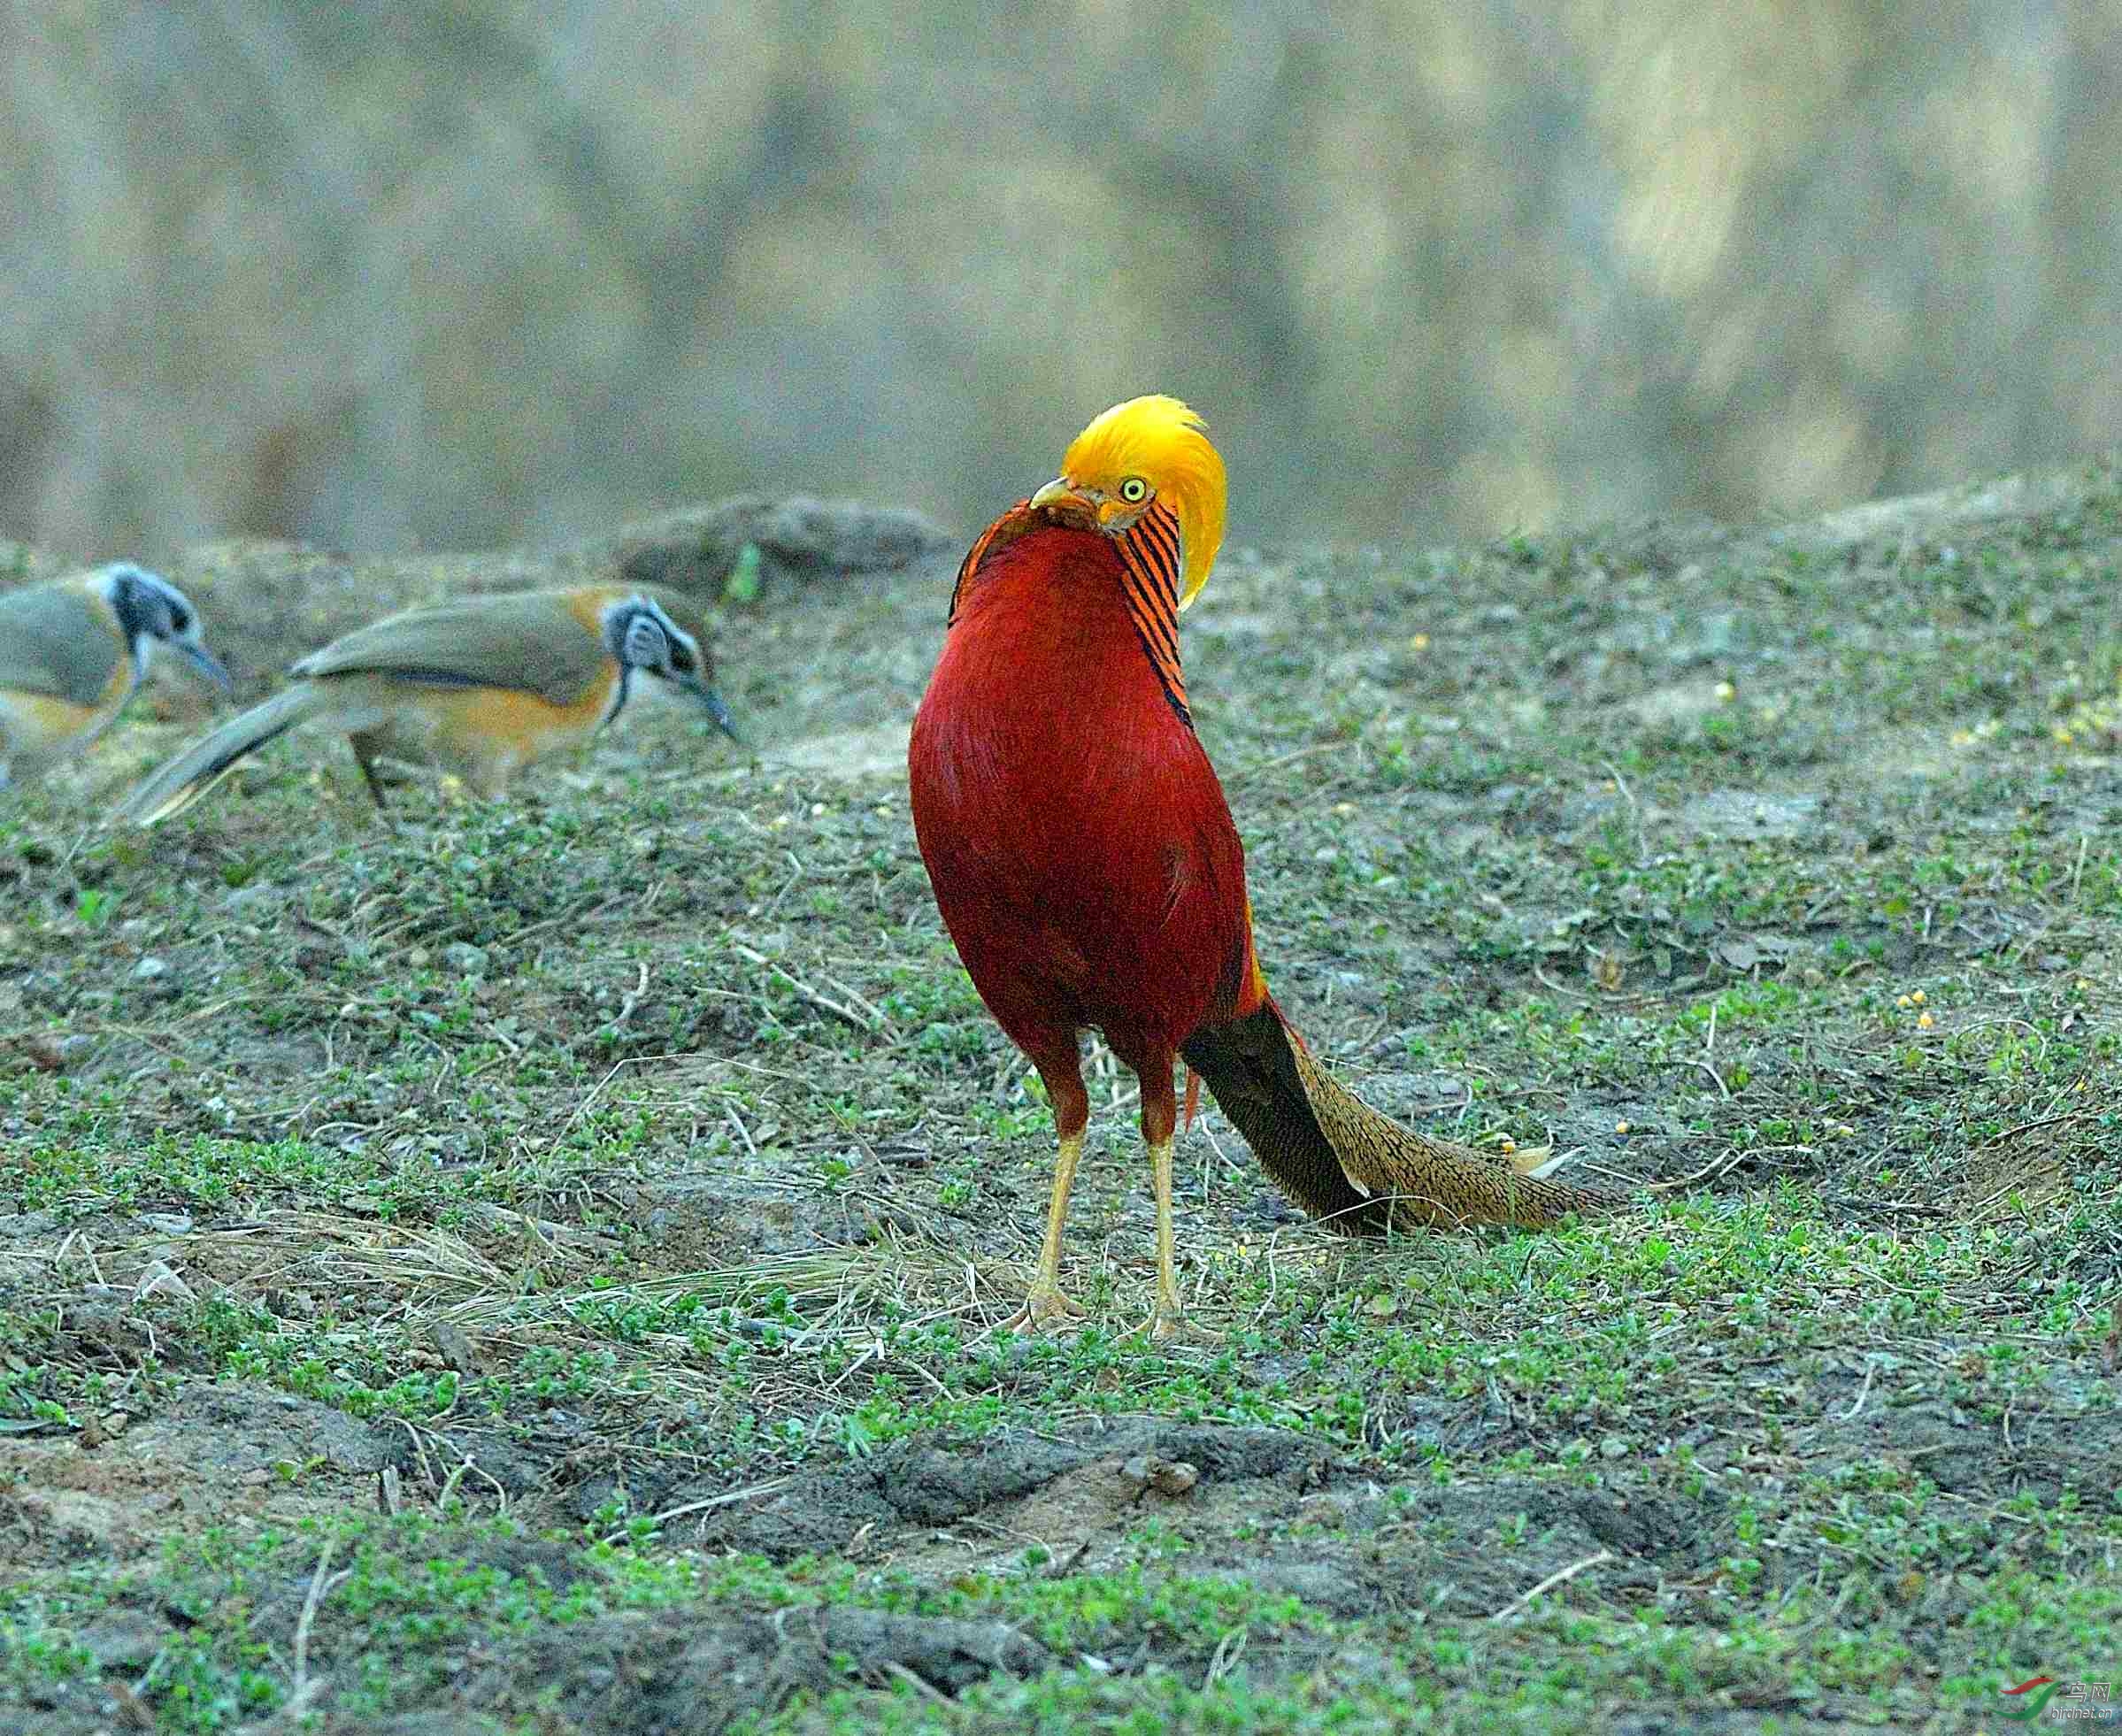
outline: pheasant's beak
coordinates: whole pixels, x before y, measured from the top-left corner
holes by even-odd
[[[1042,487],[1031,497],[1029,504],[1034,507],[1072,505],[1088,511],[1091,510],[1091,504],[1086,497],[1066,477],[1057,477]]]
[[[1110,515],[1115,509],[1111,502],[1100,502],[1096,495],[1064,476],[1049,482],[1032,496],[1029,504],[1032,509],[1043,509],[1051,515],[1052,521],[1074,527],[1105,529],[1110,527]]]

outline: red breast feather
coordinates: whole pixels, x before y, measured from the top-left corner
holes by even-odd
[[[1242,848],[1219,781],[1195,734],[1167,700],[1122,600],[1120,558],[1109,540],[1096,532],[1047,524],[990,553],[963,582],[957,617],[913,727],[910,749],[911,798],[917,835],[942,917],[976,987],[1004,1030],[1021,1044],[1059,1025],[1101,1028],[1122,1056],[1151,1045],[1171,1052],[1203,1022],[1233,1015],[1251,974]]]

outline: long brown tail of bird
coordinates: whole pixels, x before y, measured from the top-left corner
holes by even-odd
[[[130,794],[118,810],[119,817],[149,827],[185,810],[197,802],[248,756],[300,723],[319,706],[316,691],[306,684],[296,684],[232,718],[158,770]]]
[[[1180,1051],[1275,1182],[1311,1216],[1338,1233],[1352,1234],[1400,1228],[1491,1224],[1541,1228],[1572,1213],[1596,1215],[1621,1203],[1611,1196],[1532,1175],[1467,1146],[1428,1137],[1400,1125],[1362,1102],[1323,1070],[1272,1001],[1252,1015],[1196,1032]]]

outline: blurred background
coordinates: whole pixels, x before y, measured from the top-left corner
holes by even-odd
[[[255,533],[369,551],[569,539],[661,507],[750,488],[911,503],[965,532],[1051,473],[1065,438],[1108,402],[1148,388],[1178,391],[1207,414],[1234,469],[1234,533],[1265,541],[1480,537],[1651,511],[1737,518],[1807,510],[2092,454],[2122,431],[2122,4],[2080,0],[1427,0],[982,4],[926,0],[272,4],[261,0],[0,0],[0,534],[82,554],[161,554],[205,536]]]

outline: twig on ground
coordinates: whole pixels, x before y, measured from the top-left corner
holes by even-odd
[[[327,1537],[322,1547],[297,1622],[293,1642],[293,1698],[305,1697],[309,1689],[308,1655],[310,1640],[319,1609],[330,1591],[348,1578],[350,1569],[327,1578],[337,1540]]]
[[[670,1521],[733,1504],[749,1499],[777,1492],[793,1479],[782,1477],[749,1486],[674,1506],[650,1516],[649,1524],[659,1529]],[[615,1544],[627,1539],[630,1529],[623,1527],[602,1539],[607,1544]]]
[[[872,1007],[874,1021],[851,1007],[825,995],[765,955],[742,943],[732,941],[733,949],[750,962],[762,965],[788,986],[805,1003],[838,1018],[866,1033],[877,1029],[884,1018]]]
[[[1617,1559],[1611,1551],[1603,1548],[1595,1554],[1551,1573],[1490,1617],[1490,1621],[1500,1623],[1528,1605],[1541,1595],[1593,1567]]]

